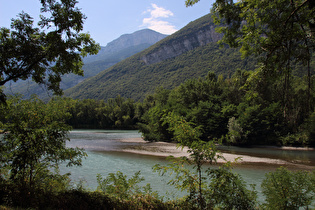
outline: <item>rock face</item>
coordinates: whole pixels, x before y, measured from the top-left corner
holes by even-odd
[[[167,43],[162,45],[156,50],[149,51],[149,52],[140,58],[147,65],[160,62],[170,58],[172,58],[180,55],[195,48],[203,46],[211,42],[216,42],[221,39],[223,35],[215,32],[215,26],[210,23],[205,25],[197,30],[184,35],[180,35],[180,38],[172,39],[167,42]]]
[[[142,29],[144,30],[137,31],[131,34],[125,34],[114,40],[106,45],[106,51],[109,53],[113,53],[132,46],[135,46],[143,44],[147,44],[152,45],[159,41],[167,36],[167,35],[162,34],[149,29]]]

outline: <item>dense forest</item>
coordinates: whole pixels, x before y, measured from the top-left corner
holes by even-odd
[[[221,140],[223,144],[244,145],[281,145],[314,146],[315,140],[315,129],[314,96],[314,91],[309,99],[306,91],[308,87],[307,78],[303,77],[292,76],[290,80],[292,85],[288,91],[284,89],[281,81],[267,80],[260,74],[256,72],[237,70],[233,77],[225,79],[223,75],[217,75],[209,71],[208,76],[189,80],[173,89],[158,88],[152,95],[148,95],[142,102],[138,102],[118,96],[105,102],[91,99],[78,100],[68,99],[72,105],[69,112],[73,115],[67,122],[75,128],[129,129],[139,129],[142,133],[145,140],[150,141],[174,141],[174,135],[165,119],[171,113],[184,117],[186,121],[192,123],[195,127],[199,127],[202,133],[202,140],[206,141]],[[289,101],[284,102],[284,94]]]
[[[281,145],[314,146],[315,122],[314,106],[314,91],[308,100],[307,90],[308,86],[307,77],[292,76],[291,81],[292,86],[286,91],[279,80],[267,80],[261,75],[256,72],[238,70],[229,78],[209,72],[207,76],[189,80],[173,89],[158,88],[153,94],[149,95],[141,102],[119,96],[106,101],[92,99],[76,100],[68,98],[63,99],[68,105],[68,111],[71,117],[66,122],[74,128],[107,129],[139,129],[142,133],[145,140],[150,141],[174,141],[174,135],[165,119],[171,113],[184,117],[186,121],[192,123],[195,127],[199,127],[202,133],[202,141],[221,140],[223,144],[244,145]],[[289,102],[284,102],[284,94]]]

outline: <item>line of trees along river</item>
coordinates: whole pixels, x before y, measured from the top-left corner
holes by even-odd
[[[152,141],[174,141],[174,133],[171,126],[165,119],[170,115],[182,116],[187,121],[200,128],[202,134],[201,139],[205,141],[220,141],[225,144],[234,145],[275,145],[280,146],[284,145],[297,146],[314,146],[315,140],[315,122],[314,103],[310,106],[307,102],[307,91],[308,83],[306,78],[291,77],[292,86],[286,97],[290,102],[283,103],[283,98],[278,96],[284,91],[280,81],[268,81],[255,72],[250,72],[238,70],[233,77],[225,79],[210,72],[207,77],[187,81],[173,90],[158,88],[153,94],[149,95],[141,102],[136,102],[131,99],[127,99],[120,96],[116,98],[105,101],[90,99],[79,100],[65,99],[69,105],[69,112],[71,116],[66,122],[75,128],[123,129],[139,129],[142,133],[145,140]],[[315,97],[314,91],[309,100],[314,101]]]

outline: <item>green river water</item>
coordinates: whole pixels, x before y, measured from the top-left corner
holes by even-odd
[[[171,199],[183,196],[184,192],[179,192],[172,187],[167,185],[168,177],[161,177],[157,173],[153,172],[152,167],[156,164],[168,164],[165,158],[121,152],[118,149],[130,146],[135,146],[137,143],[125,143],[118,140],[124,139],[141,137],[141,134],[137,131],[83,130],[75,130],[70,132],[70,141],[66,146],[84,148],[88,154],[87,158],[83,160],[83,164],[81,167],[61,168],[62,172],[71,172],[71,178],[75,184],[82,180],[86,188],[91,190],[95,190],[97,186],[96,175],[100,174],[105,178],[109,173],[113,173],[120,171],[129,177],[138,171],[141,171],[141,175],[146,179],[142,184],[150,183],[152,188],[161,195]],[[227,147],[219,147],[221,151],[237,154],[249,155],[259,157],[266,157],[285,160],[291,163],[299,163],[298,169],[305,167],[306,169],[315,168],[315,151],[289,150],[282,150],[275,148],[249,148]],[[233,171],[240,174],[247,184],[255,184],[261,201],[260,185],[266,173],[274,170],[280,165],[275,165],[260,163],[254,163],[250,164],[244,164],[238,165]],[[295,165],[288,166],[294,170]]]

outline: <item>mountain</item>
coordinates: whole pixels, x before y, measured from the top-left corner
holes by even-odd
[[[73,74],[69,74],[62,77],[61,88],[65,90],[76,85],[81,82],[85,79],[94,76],[100,72],[125,59],[149,47],[167,36],[149,29],[144,29],[130,34],[125,34],[116,39],[109,43],[104,47],[102,47],[97,55],[88,56],[83,59],[84,63],[83,69],[84,71],[84,77],[78,76]],[[45,88],[38,85],[30,80],[25,81],[20,81],[16,83],[12,83],[6,86],[5,94],[20,93],[26,97],[28,97],[33,94],[37,94],[41,98],[45,98],[51,95]]]
[[[201,77],[206,75],[210,71],[229,77],[234,73],[237,68],[250,70],[254,69],[255,64],[255,60],[251,58],[242,59],[238,49],[232,49],[225,46],[220,48],[216,42],[223,36],[215,32],[216,25],[213,22],[210,14],[193,21],[175,33],[167,37],[141,52],[134,55],[120,62],[92,77],[65,91],[65,95],[74,98],[84,99],[82,98],[105,99],[114,98],[119,95],[137,100],[142,100],[147,94],[151,93],[158,87],[173,88],[188,79]]]
[[[165,38],[168,35],[165,35],[149,29],[144,29],[135,32],[131,34],[125,34],[107,44],[106,47],[101,47],[101,49],[97,55],[89,56],[83,59],[85,63],[89,63],[97,61],[117,61],[117,57],[120,60],[130,56],[131,54],[135,54],[135,52],[139,52],[145,49],[159,41]]]

